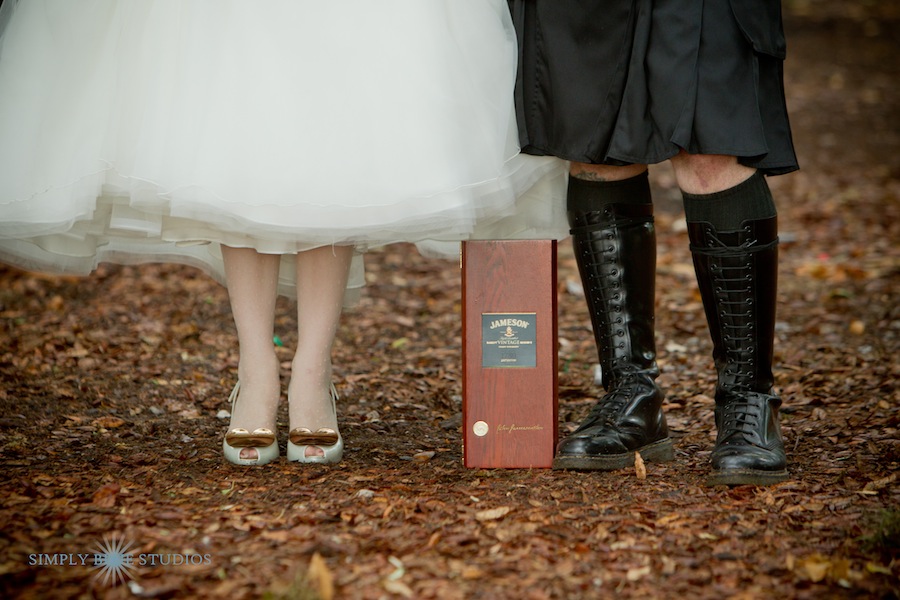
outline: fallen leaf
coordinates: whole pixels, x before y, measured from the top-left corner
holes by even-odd
[[[647,477],[647,472],[645,464],[639,452],[635,452],[634,461],[635,472],[638,479],[641,480],[645,480]]]
[[[92,495],[92,503],[100,507],[109,508],[115,506],[117,496],[121,488],[118,484],[110,483],[102,486]]]
[[[897,481],[897,472],[887,476],[867,483],[864,487],[864,491],[875,491],[883,489],[889,486]]]
[[[125,425],[125,421],[121,418],[110,416],[106,416],[95,419],[92,424],[98,427],[108,429],[112,429],[120,427]]]
[[[887,567],[870,562],[866,563],[866,571],[879,574],[891,576],[893,573],[891,569]]]
[[[389,556],[388,560],[396,569],[386,578],[390,581],[395,581],[401,579],[405,575],[406,571],[404,566],[401,560],[393,556]]]
[[[311,585],[316,588],[322,600],[333,600],[334,596],[334,583],[332,574],[324,560],[317,551],[311,558],[307,574],[307,578]]]
[[[290,536],[289,532],[285,530],[276,530],[272,531],[265,531],[261,532],[260,536],[261,538],[281,543],[287,542]]]
[[[475,513],[476,520],[481,521],[488,521],[501,519],[511,511],[512,508],[505,506],[479,511]]]
[[[651,566],[643,566],[645,567],[633,568],[628,570],[626,575],[627,581],[636,581],[650,574],[651,570]]]
[[[400,581],[385,580],[383,583],[385,590],[393,594],[397,594],[406,598],[412,598],[414,594],[412,590],[407,585]]]
[[[394,340],[391,344],[391,349],[400,349],[404,347],[409,344],[409,338],[404,337]]]
[[[802,577],[816,583],[823,581],[827,576],[832,565],[830,560],[820,554],[817,553],[805,558],[795,561],[795,572]]]

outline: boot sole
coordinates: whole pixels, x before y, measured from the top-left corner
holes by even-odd
[[[639,452],[644,462],[668,462],[674,460],[674,450],[671,438],[667,438],[640,448],[633,452],[611,455],[564,455],[555,457],[552,464],[552,470],[612,471],[632,467],[634,463],[635,452]]]
[[[758,485],[762,486],[775,484],[789,479],[789,475],[786,470],[773,472],[769,471],[761,471],[749,469],[743,469],[741,470],[726,470],[713,472],[706,482],[708,486],[715,486],[724,485],[728,486],[751,485]]]

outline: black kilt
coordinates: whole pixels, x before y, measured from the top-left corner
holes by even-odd
[[[717,154],[737,156],[741,163],[774,175],[798,169],[786,107],[783,83],[785,47],[780,0],[508,0],[519,37],[519,66],[516,100],[521,146],[526,153],[556,156],[577,162],[615,164],[654,164],[672,157],[682,149],[694,154]]]

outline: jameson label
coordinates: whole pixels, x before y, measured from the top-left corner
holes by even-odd
[[[536,313],[482,313],[482,368],[536,368]]]

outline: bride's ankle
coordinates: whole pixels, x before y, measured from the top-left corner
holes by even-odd
[[[264,373],[259,370],[243,369],[239,368],[239,377],[231,409],[232,414],[230,427],[248,429],[267,428],[274,429],[276,416],[281,397],[281,389],[280,380],[277,368],[273,369],[267,369],[268,373]]]
[[[275,354],[271,354],[263,357],[255,356],[240,359],[238,365],[238,378],[244,384],[258,386],[280,386],[280,362]]]
[[[313,429],[323,428],[337,429],[337,418],[333,386],[329,383],[322,385],[307,385],[299,384],[291,385],[288,393],[290,425],[291,428],[302,427]]]

